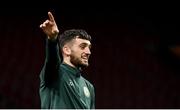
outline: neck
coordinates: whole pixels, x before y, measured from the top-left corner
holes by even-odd
[[[70,61],[66,60],[63,60],[63,62],[75,68],[76,68],[75,65],[73,65]]]
[[[77,67],[75,66],[69,61],[64,60],[63,63],[64,63],[74,68],[77,68],[82,71],[82,68],[81,67]]]

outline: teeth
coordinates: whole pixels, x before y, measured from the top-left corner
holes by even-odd
[[[89,57],[88,59],[88,56],[82,56],[81,58],[87,61],[88,61]]]
[[[88,60],[88,58],[87,58],[83,58],[81,59]]]

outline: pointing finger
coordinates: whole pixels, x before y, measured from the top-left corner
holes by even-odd
[[[50,21],[55,22],[54,18],[51,12],[48,12],[48,14]]]

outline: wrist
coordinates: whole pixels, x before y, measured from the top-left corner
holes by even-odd
[[[56,36],[48,36],[48,40],[52,41],[56,41],[58,36],[59,35],[54,35]]]

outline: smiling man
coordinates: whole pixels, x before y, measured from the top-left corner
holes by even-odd
[[[91,54],[90,50],[91,46],[91,37],[85,30],[79,29],[75,29],[67,30],[61,34],[59,36],[59,30],[53,16],[51,12],[48,12],[49,19],[48,19],[40,25],[40,27],[46,35],[47,36],[46,41],[46,57],[44,65],[40,74],[40,88],[39,93],[40,91],[41,107],[43,109],[94,109],[95,107],[95,94],[93,85],[88,81],[81,75],[81,70],[89,65],[88,61]]]

